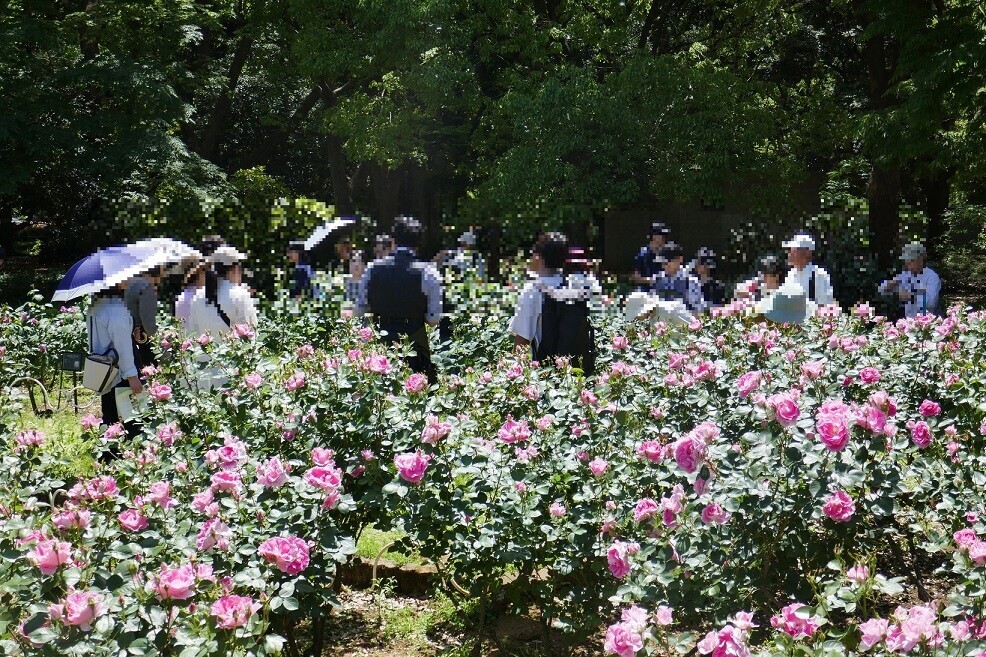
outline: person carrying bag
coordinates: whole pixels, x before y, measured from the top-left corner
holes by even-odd
[[[101,406],[103,423],[109,425],[122,421],[117,402],[116,387],[128,386],[135,396],[143,391],[134,357],[132,338],[133,321],[123,299],[122,292],[119,286],[110,290],[96,294],[89,310],[88,323],[89,354],[86,359],[83,376],[85,386],[101,394]]]

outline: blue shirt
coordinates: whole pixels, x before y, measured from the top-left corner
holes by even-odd
[[[649,245],[642,247],[634,259],[634,271],[638,272],[642,277],[651,278],[663,271],[661,265],[657,260],[657,253],[651,249]]]

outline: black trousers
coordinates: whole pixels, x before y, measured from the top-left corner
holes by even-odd
[[[108,392],[102,395],[100,400],[103,423],[107,426],[120,422],[120,416],[116,401],[116,391],[120,388],[129,388],[129,383],[124,380]],[[126,436],[133,436],[140,432],[141,424],[133,420],[122,423],[126,434],[115,441],[107,444],[104,449],[99,455],[99,460],[104,462],[121,457],[122,452],[122,446],[126,441]]]

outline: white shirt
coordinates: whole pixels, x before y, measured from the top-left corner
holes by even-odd
[[[230,321],[229,326],[224,322],[215,306],[206,299],[204,288],[198,289],[191,303],[189,317],[186,326],[187,332],[195,336],[204,333],[215,335],[230,333],[232,325],[245,324],[254,327],[258,324],[257,309],[246,285],[234,285],[226,279],[220,279],[217,291],[217,302]]]
[[[90,351],[95,354],[104,354],[111,348],[115,350],[118,356],[119,374],[113,384],[114,386],[122,380],[139,375],[134,360],[132,340],[133,319],[122,298],[118,297],[96,297],[88,312],[87,323]]]
[[[192,301],[200,288],[194,286],[190,286],[185,288],[181,294],[176,299],[174,315],[176,319],[182,320],[186,325],[190,317]]]
[[[923,314],[938,312],[938,305],[941,287],[941,283],[939,275],[928,267],[924,267],[920,274],[914,274],[906,270],[901,272],[890,280],[899,281],[899,285],[893,293],[903,290],[912,294],[911,300],[905,302],[905,317],[910,318]],[[888,280],[881,283],[878,290],[884,294],[889,293],[888,286],[892,282]]]
[[[814,264],[810,263],[802,269],[790,268],[784,283],[788,284],[796,284],[802,287],[807,295],[810,290],[810,283],[813,273],[815,277],[815,294],[812,300],[819,306],[827,305],[834,302],[834,297],[830,275],[826,270]]]
[[[518,304],[508,329],[514,334],[535,345],[539,344],[542,335],[541,320],[543,297],[540,287],[559,288],[564,282],[564,278],[558,271],[528,281],[523,290],[518,300]]]

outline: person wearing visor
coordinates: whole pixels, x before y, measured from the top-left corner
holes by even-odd
[[[790,268],[784,283],[798,284],[805,290],[808,300],[820,307],[835,302],[830,275],[825,269],[813,263],[815,247],[815,241],[813,237],[806,233],[801,232],[796,234],[789,240],[782,244],[783,248],[787,250],[787,261]]]
[[[702,294],[702,288],[700,282],[693,276],[687,274],[683,267],[684,253],[681,247],[672,241],[659,248],[658,259],[663,269],[653,279],[652,291],[660,298],[666,300],[681,300],[692,313],[701,313],[706,307],[706,302]]]
[[[714,251],[707,247],[703,247],[698,250],[694,264],[694,274],[701,284],[701,290],[703,298],[709,307],[722,306],[726,304],[726,286],[720,281],[713,277],[717,266],[717,257]]]
[[[903,270],[892,279],[882,282],[879,287],[880,293],[887,295],[894,294],[903,305],[904,317],[911,318],[924,314],[940,315],[939,304],[941,281],[939,275],[926,265],[926,249],[921,243],[909,243],[903,249],[901,257],[904,264]]]
[[[651,225],[648,235],[648,244],[642,247],[634,259],[633,272],[631,276],[631,282],[635,284],[638,290],[646,291],[651,287],[654,277],[662,271],[661,264],[658,260],[658,251],[667,243],[670,231],[664,223],[655,222]]]

